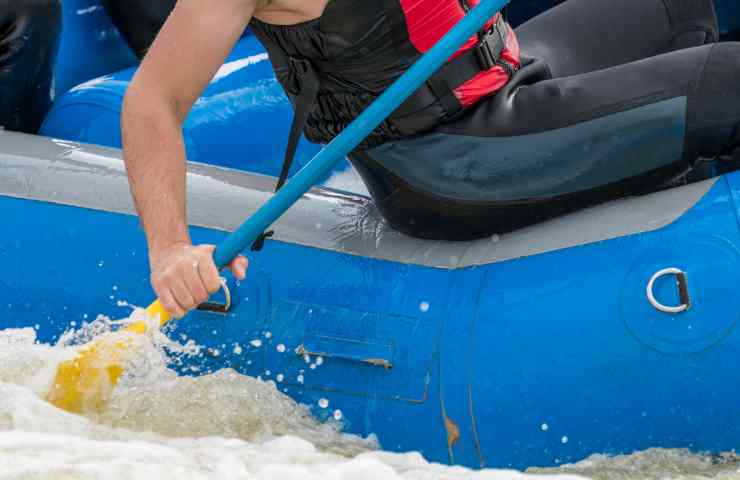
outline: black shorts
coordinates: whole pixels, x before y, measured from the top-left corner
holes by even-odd
[[[502,233],[618,197],[648,192],[716,170],[707,169],[705,159],[730,158],[740,142],[740,43],[718,43],[717,22],[711,0],[569,0],[521,25],[517,30],[522,49],[524,66],[504,89],[465,112],[462,117],[430,133],[351,155],[351,160],[364,179],[382,213],[394,228],[415,236],[438,239],[463,240]]]

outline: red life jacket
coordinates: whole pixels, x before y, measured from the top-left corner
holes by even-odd
[[[453,27],[480,0],[330,0],[319,19],[295,25],[283,26],[267,24],[256,19],[251,24],[254,32],[267,49],[278,79],[290,97],[296,111],[281,183],[286,176],[301,130],[315,143],[328,143],[345,128],[374,100]],[[358,148],[362,150],[429,131],[441,123],[452,120],[466,108],[503,87],[520,65],[518,44],[515,33],[500,16],[496,14],[482,31],[470,38],[442,68],[374,131]]]
[[[409,39],[416,49],[423,54],[432,48],[464,15],[467,10],[477,5],[481,0],[454,1],[424,0],[398,0],[403,9],[406,20]],[[476,103],[480,99],[497,91],[507,83],[511,73],[509,69],[504,66],[496,65],[489,69],[481,72],[461,85],[454,89],[455,95],[464,107],[468,107]],[[511,28],[507,28],[504,48],[500,56],[501,60],[515,70],[520,67],[520,50],[515,32]],[[481,42],[477,35],[468,40],[453,57],[454,58],[476,47]],[[485,28],[491,29],[499,18],[498,14]]]

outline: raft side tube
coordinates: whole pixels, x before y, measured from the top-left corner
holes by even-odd
[[[640,197],[625,198],[504,235],[468,242],[442,242],[416,239],[389,229],[368,197],[324,188],[315,188],[292,208],[274,225],[275,239],[283,242],[377,259],[443,269],[454,269],[485,265],[657,230],[675,222],[698,202],[718,180],[712,179],[694,184]],[[43,137],[0,131],[0,194],[30,200],[47,201],[86,208],[135,215],[120,150]],[[188,162],[188,201],[190,222],[194,226],[232,232],[271,196],[275,183],[274,178],[220,167]]]
[[[275,176],[279,174],[293,114],[291,104],[275,77],[266,51],[253,35],[240,39],[234,48],[201,96],[195,103],[182,128],[187,156],[190,160]],[[118,72],[110,72],[79,85],[58,98],[42,125],[40,133],[45,136],[117,148],[121,148],[120,117],[124,95],[136,70],[132,67]],[[291,173],[301,168],[319,151],[319,147],[302,138]],[[347,168],[347,162],[341,162],[335,170],[341,171]]]

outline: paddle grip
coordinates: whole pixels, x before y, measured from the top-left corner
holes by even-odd
[[[240,252],[250,245],[273,223],[299,199],[341,159],[353,149],[414,92],[436,71],[472,36],[477,32],[497,13],[506,6],[509,0],[483,0],[459,22],[430,50],[425,54],[343,131],[282,187],[277,193],[219,245],[214,252],[214,260],[219,269],[229,264]]]

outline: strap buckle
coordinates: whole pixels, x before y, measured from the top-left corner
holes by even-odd
[[[483,31],[479,32],[479,42],[476,47],[476,56],[481,67],[485,72],[495,66],[499,65],[501,55],[505,48],[506,42],[506,25],[500,15],[498,19],[489,28]]]

